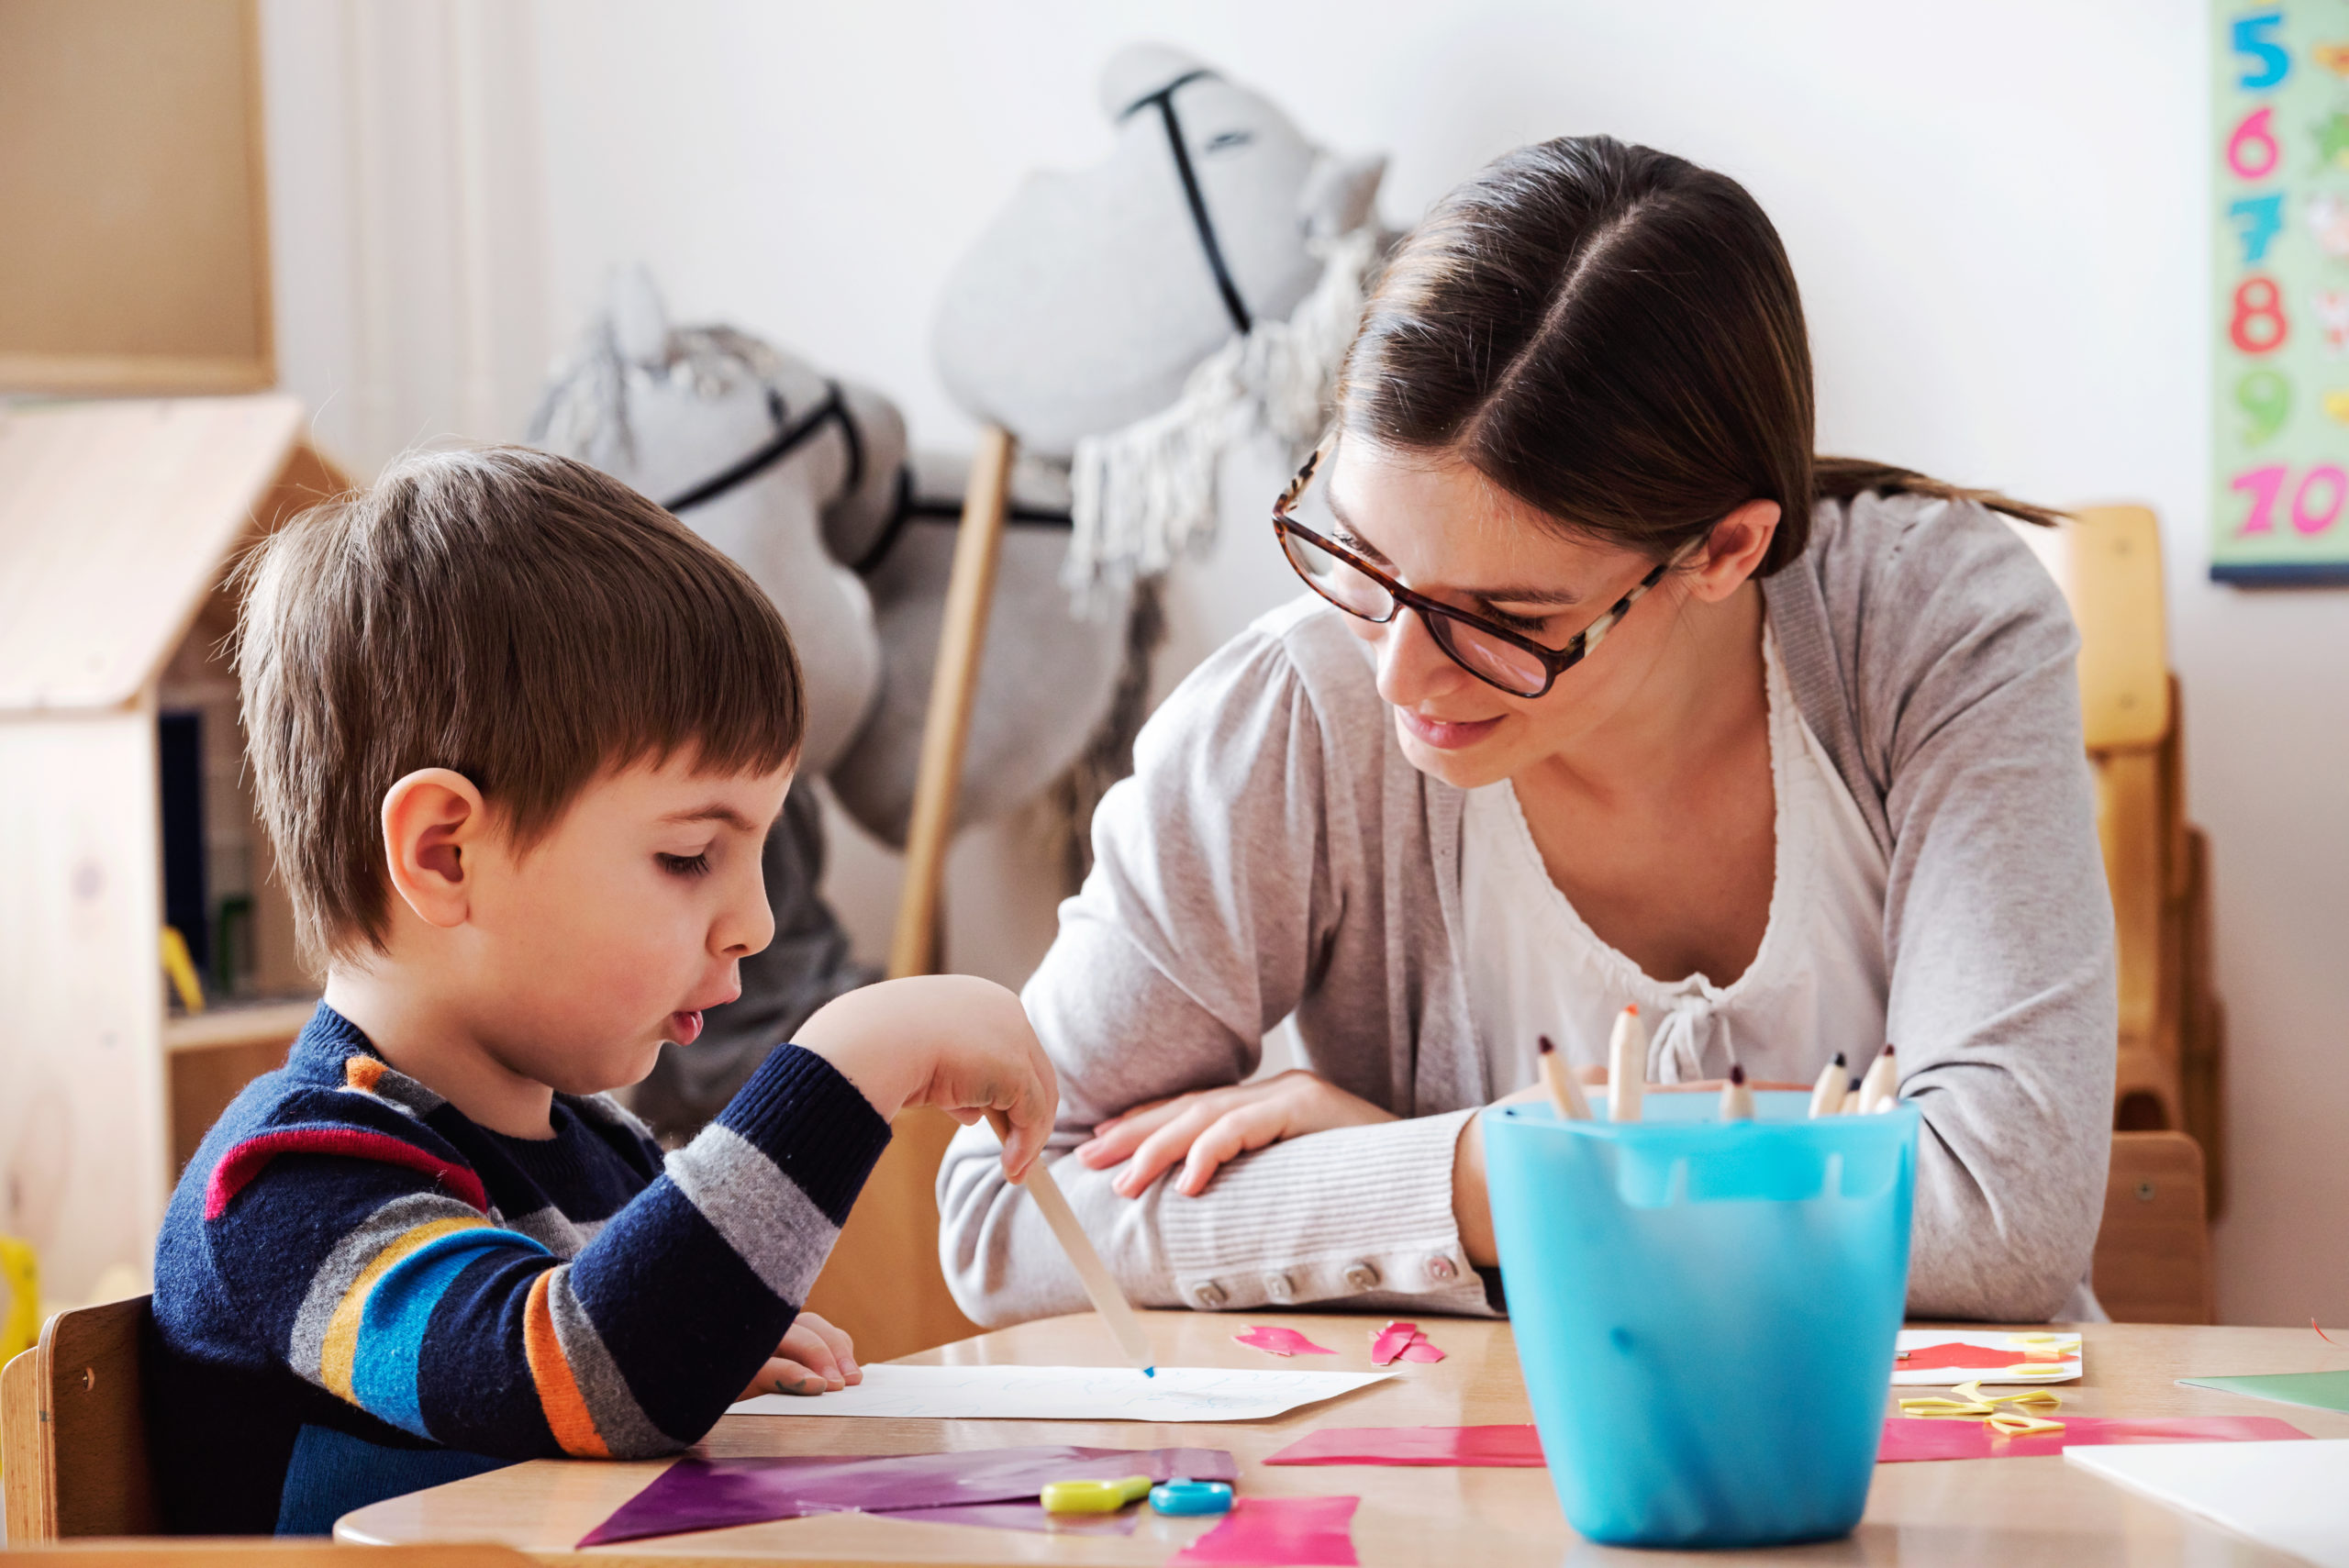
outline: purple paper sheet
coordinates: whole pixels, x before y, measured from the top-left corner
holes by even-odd
[[[970,1525],[1056,1534],[1130,1535],[1139,1522],[1140,1509],[1130,1507],[1114,1514],[1050,1514],[1038,1502],[952,1506],[879,1512],[874,1517],[916,1522]]]
[[[1147,1473],[1159,1482],[1180,1475],[1200,1480],[1236,1481],[1237,1465],[1227,1451],[1190,1448],[1136,1450],[1034,1444],[1022,1447],[921,1454],[680,1460],[579,1542],[582,1547],[831,1512],[860,1511],[888,1515],[979,1505],[1033,1503],[1051,1481]]]

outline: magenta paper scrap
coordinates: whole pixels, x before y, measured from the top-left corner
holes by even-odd
[[[1949,1418],[1892,1418],[1887,1420],[1877,1462],[2054,1456],[2067,1447],[2157,1443],[2302,1440],[2308,1435],[2280,1418],[2266,1417],[2221,1417],[2160,1418],[2058,1417],[2064,1430],[2008,1436],[1991,1430],[1984,1421]]]
[[[1270,1568],[1356,1568],[1358,1561],[1351,1537],[1351,1519],[1360,1502],[1356,1496],[1241,1498],[1222,1522],[1168,1560],[1171,1564],[1255,1565]]]
[[[1543,1467],[1545,1461],[1535,1427],[1530,1424],[1456,1427],[1330,1428],[1312,1430],[1262,1462],[1271,1466],[1352,1464],[1437,1467]]]
[[[1338,1352],[1315,1342],[1299,1331],[1281,1326],[1255,1325],[1245,1333],[1233,1335],[1235,1342],[1284,1357],[1304,1354],[1331,1355]]]

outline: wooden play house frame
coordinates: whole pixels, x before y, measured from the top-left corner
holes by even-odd
[[[282,395],[248,397],[39,406],[0,412],[0,1229],[34,1242],[50,1300],[87,1299],[106,1279],[144,1278],[165,1198],[181,1163],[237,1086],[277,1063],[308,1008],[312,984],[294,948],[291,913],[241,784],[240,750],[207,783],[237,792],[216,815],[250,829],[252,991],[295,1000],[170,1018],[158,949],[163,917],[157,714],[175,684],[201,692],[220,743],[235,745],[233,683],[219,645],[235,622],[226,576],[244,546],[298,510],[348,486],[341,474],[308,444],[301,404]]]

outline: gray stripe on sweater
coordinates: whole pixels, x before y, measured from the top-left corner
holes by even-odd
[[[334,1314],[356,1279],[384,1248],[412,1228],[437,1220],[457,1218],[481,1222],[482,1213],[464,1202],[442,1194],[415,1193],[395,1197],[379,1207],[340,1240],[316,1272],[292,1325],[287,1356],[290,1366],[302,1377],[323,1389],[321,1368],[324,1340]]]
[[[612,1459],[641,1459],[676,1451],[682,1443],[662,1432],[641,1408],[571,1284],[571,1265],[558,1265],[549,1281],[548,1300],[552,1326],[573,1381]]]
[[[713,1124],[665,1160],[668,1177],[779,1299],[795,1307],[801,1305],[839,1234],[827,1215],[764,1153],[725,1126]]]
[[[542,1244],[556,1259],[566,1262],[576,1256],[606,1226],[607,1219],[574,1220],[551,1205],[503,1222],[508,1228]]]

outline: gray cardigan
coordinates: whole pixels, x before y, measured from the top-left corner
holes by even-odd
[[[1198,667],[1149,722],[1137,747],[1135,774],[1108,792],[1093,827],[1097,862],[1023,998],[1061,1078],[1060,1151],[1137,1102],[1243,1080],[1258,1067],[1264,1033],[1294,1014],[1311,1069],[1404,1120],[1285,1140],[1231,1163],[1195,1199],[1160,1181],[1131,1201],[1073,1161],[1054,1172],[1129,1294],[1141,1305],[1238,1308],[1322,1302],[1388,1311],[1486,1313],[1485,1290],[1464,1258],[1451,1208],[1453,1151],[1464,1119],[1490,1098],[1459,959],[1462,792],[1419,773],[1401,754],[1362,647],[1335,611],[1308,597],[1268,615]],[[2073,622],[2052,580],[1998,517],[1975,506],[1867,496],[1820,506],[1807,553],[1763,584],[1766,610],[1798,703],[1887,853],[1887,1029],[1922,1124],[1909,1305],[1914,1315],[2032,1322],[2056,1314],[2086,1273],[2106,1187],[2117,1030],[2112,924],[2078,716]],[[1005,1184],[984,1125],[957,1137],[939,1174],[942,1262],[957,1299],[983,1325],[1085,1308],[1085,1297],[1034,1207]]]

